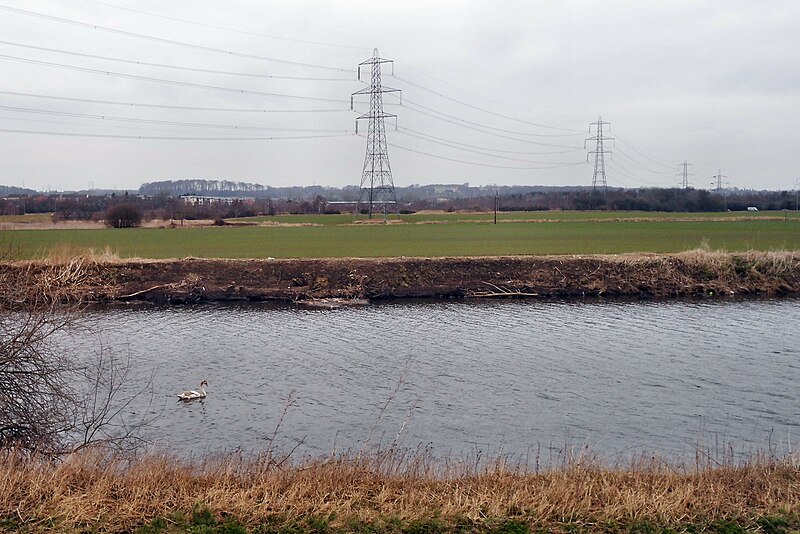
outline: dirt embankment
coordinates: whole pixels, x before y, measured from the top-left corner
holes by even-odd
[[[594,296],[664,298],[703,295],[755,295],[800,294],[800,253],[749,253],[739,254],[694,251],[671,255],[576,256],[526,257],[345,259],[298,259],[238,260],[203,259],[101,261],[75,259],[65,265],[41,262],[7,263],[0,266],[0,287],[43,286],[63,299],[71,295],[94,301],[135,300],[176,303],[236,300],[267,300],[290,301],[333,298],[346,299],[371,299],[437,297],[567,297]]]

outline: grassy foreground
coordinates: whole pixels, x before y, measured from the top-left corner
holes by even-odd
[[[666,221],[660,220],[599,222],[595,221],[553,222],[520,222],[496,225],[483,223],[423,224],[217,227],[161,229],[19,230],[5,232],[3,238],[12,248],[16,260],[46,257],[66,248],[73,252],[109,249],[120,257],[163,258],[199,257],[236,258],[268,258],[379,257],[415,256],[420,257],[571,254],[613,254],[643,252],[670,253],[694,249],[702,245],[719,250],[735,251],[758,250],[800,250],[800,220],[749,219],[724,221]]]
[[[778,459],[761,458],[740,464],[682,466],[647,457],[624,467],[608,468],[584,458],[574,458],[551,470],[533,473],[497,462],[481,470],[458,462],[435,461],[424,456],[396,453],[364,458],[331,458],[284,465],[270,457],[248,458],[233,456],[188,463],[167,457],[152,456],[125,461],[85,451],[60,463],[17,459],[10,455],[0,460],[0,529],[23,532],[210,532],[365,533],[525,532],[540,531],[575,532],[721,532],[733,534],[747,530],[769,533],[796,532],[800,529],[800,465],[795,458]]]

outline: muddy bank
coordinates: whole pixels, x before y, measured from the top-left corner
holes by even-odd
[[[733,254],[699,251],[670,255],[575,256],[450,258],[382,258],[234,260],[206,259],[105,261],[82,258],[59,264],[40,262],[8,263],[0,265],[0,287],[17,289],[28,286],[44,287],[61,299],[81,298],[93,301],[125,301],[136,300],[169,303],[240,300],[264,300],[293,301],[330,298],[347,299],[510,297],[579,297],[586,296],[664,298],[704,295],[800,295],[800,253],[755,253]]]

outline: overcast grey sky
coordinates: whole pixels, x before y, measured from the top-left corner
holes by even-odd
[[[352,133],[356,113],[349,110],[349,95],[365,86],[354,79],[356,66],[378,48],[382,57],[395,60],[393,77],[385,64],[383,84],[402,89],[403,103],[385,94],[386,111],[399,116],[386,127],[395,186],[438,183],[557,185],[591,185],[592,171],[584,145],[589,123],[602,114],[616,140],[607,170],[609,186],[675,186],[679,162],[694,164],[691,185],[706,189],[719,168],[733,188],[794,189],[800,177],[800,1],[786,1],[436,1],[371,2],[206,0],[0,0],[0,59],[3,75],[0,84],[0,184],[44,189],[137,188],[141,182],[185,178],[229,179],[276,185],[359,185],[366,140]],[[356,112],[366,112],[368,99],[356,99]],[[306,139],[262,139],[293,136]]]

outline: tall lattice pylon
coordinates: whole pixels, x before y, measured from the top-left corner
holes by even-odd
[[[692,164],[690,164],[686,161],[682,162],[684,163],[678,165],[679,170],[676,176],[680,182],[680,186],[684,189],[689,189],[689,178],[695,174],[690,171],[690,167],[692,167]]]
[[[608,142],[613,144],[614,138],[608,137],[604,135],[603,127],[611,124],[603,121],[601,116],[596,122],[590,123],[589,132],[591,134],[594,128],[595,135],[585,140],[584,148],[586,148],[586,144],[591,141],[595,141],[595,149],[587,153],[587,162],[592,155],[594,156],[594,169],[592,181],[592,191],[594,192],[599,184],[605,193],[607,186],[607,180],[605,164],[605,154],[611,154],[611,151],[606,149],[606,143]]]
[[[367,136],[366,151],[360,187],[360,193],[355,215],[359,215],[362,203],[368,205],[368,217],[372,219],[376,206],[380,206],[385,215],[387,209],[386,205],[391,204],[394,212],[398,213],[398,206],[389,162],[384,119],[388,117],[396,117],[396,115],[384,113],[382,93],[397,92],[401,90],[382,86],[381,78],[381,64],[394,61],[380,58],[376,47],[371,58],[362,62],[358,66],[358,77],[361,81],[361,67],[371,65],[371,82],[369,86],[351,94],[351,111],[353,107],[353,100],[356,95],[370,94],[370,107],[368,112],[356,118],[356,133],[358,133],[358,124],[361,119],[369,119]]]

